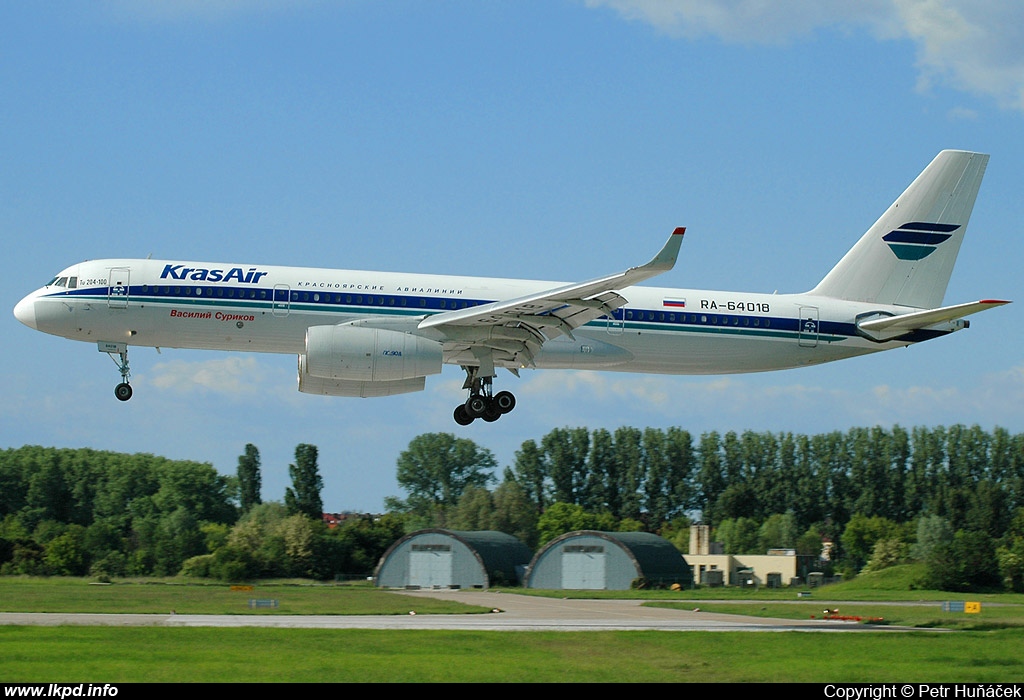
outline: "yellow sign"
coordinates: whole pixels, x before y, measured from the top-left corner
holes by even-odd
[[[969,601],[964,603],[964,613],[981,613],[981,602],[971,602]]]
[[[232,591],[245,591],[245,592],[254,590],[254,587],[250,585],[232,585],[229,590]]]

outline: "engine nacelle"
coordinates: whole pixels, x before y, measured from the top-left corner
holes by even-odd
[[[298,388],[299,392],[320,395],[351,397],[380,397],[425,390],[425,377],[419,377],[410,379],[387,381],[366,381],[331,379],[313,376],[308,373],[306,367],[306,359],[305,355],[300,355],[298,365]]]
[[[303,373],[319,378],[352,382],[387,382],[420,378],[441,372],[443,356],[441,343],[409,333],[350,325],[327,325],[309,327],[306,334],[306,352],[304,358],[300,358],[300,381]]]

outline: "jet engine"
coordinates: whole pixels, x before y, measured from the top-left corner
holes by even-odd
[[[308,393],[348,396],[380,396],[422,390],[425,383],[424,376],[440,373],[443,359],[441,343],[405,332],[349,325],[312,326],[306,332],[305,353],[299,357],[299,390]]]

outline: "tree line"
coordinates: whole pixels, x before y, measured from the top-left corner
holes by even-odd
[[[1024,585],[1024,434],[958,425],[932,428],[862,428],[812,435],[783,432],[706,432],[696,437],[682,428],[615,429],[556,428],[537,440],[525,440],[493,493],[485,487],[497,481],[491,452],[443,433],[418,436],[398,460],[398,479],[410,498],[389,501],[389,508],[427,524],[461,527],[493,524],[535,546],[579,524],[598,529],[643,530],[663,535],[686,553],[689,524],[697,519],[713,527],[713,537],[731,554],[763,553],[769,548],[788,548],[813,556],[832,545],[826,567],[852,576],[862,570],[918,560],[927,566],[925,585],[951,589]]]
[[[322,487],[316,446],[298,445],[295,463],[289,466],[293,485],[285,491],[284,500],[262,503],[259,451],[251,443],[240,457],[236,476],[221,475],[208,463],[177,461],[145,454],[132,455],[86,449],[62,449],[31,446],[0,451],[0,574],[57,575],[90,575],[102,577],[193,575],[238,580],[266,577],[301,577],[325,579],[337,576],[363,576],[372,571],[379,557],[404,532],[400,518],[355,516],[332,530],[323,523],[320,492]]]
[[[209,464],[98,451],[29,447],[0,451],[0,573],[117,576],[188,575],[235,579],[275,576],[327,577],[368,575],[386,548],[406,533],[426,527],[508,532],[535,549],[564,532],[581,529],[641,530],[662,534],[686,554],[690,523],[699,520],[713,527],[713,538],[732,554],[761,553],[776,546],[815,556],[829,542],[832,556],[823,566],[850,574],[914,560],[926,564],[930,585],[946,588],[1024,586],[1024,435],[959,425],[933,428],[859,428],[816,435],[745,431],[693,435],[683,428],[553,429],[538,440],[525,440],[501,475],[494,454],[470,440],[442,432],[417,436],[397,458],[397,481],[408,496],[388,499],[384,515],[352,517],[333,529],[324,524],[317,447],[299,444],[289,471],[292,481],[282,500],[262,503],[259,451],[247,444],[234,476],[221,475]]]

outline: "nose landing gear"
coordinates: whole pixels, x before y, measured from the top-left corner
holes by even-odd
[[[492,395],[492,383],[493,377],[479,377],[476,367],[465,367],[467,377],[465,388],[470,389],[470,395],[466,402],[455,407],[453,417],[457,424],[465,426],[471,424],[475,419],[480,418],[487,422],[494,422],[503,415],[513,410],[516,404],[515,396],[510,391],[502,391]]]
[[[121,375],[122,382],[117,384],[114,390],[114,394],[117,399],[121,401],[127,401],[133,396],[133,390],[129,382],[130,372],[128,357],[128,346],[123,343],[109,343],[99,342],[99,351],[107,353],[116,364]]]

